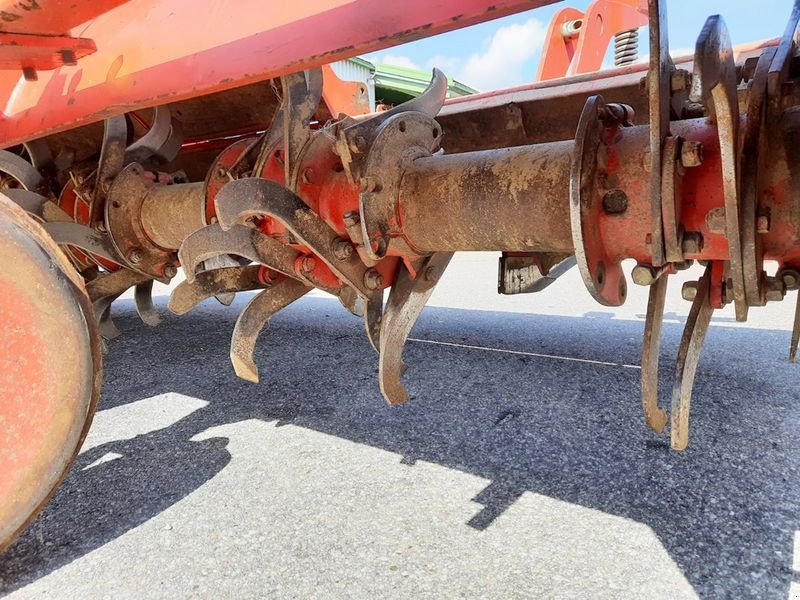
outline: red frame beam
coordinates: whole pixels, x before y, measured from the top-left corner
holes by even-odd
[[[13,70],[0,74],[3,117],[0,121],[0,146],[5,147],[133,110],[233,88],[287,73],[339,60],[550,4],[556,0],[407,0],[399,3],[382,0],[304,0],[265,3],[261,0],[220,0],[199,6],[197,0],[133,0],[104,13],[72,34],[94,40],[99,50],[76,65],[41,74],[38,81],[25,81]]]

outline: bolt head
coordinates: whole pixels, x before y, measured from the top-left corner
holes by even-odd
[[[614,189],[604,193],[603,200],[603,207],[606,213],[609,214],[615,215],[624,213],[627,209],[628,205],[628,198],[625,192],[620,189]]]
[[[351,227],[359,224],[360,220],[360,214],[356,211],[347,211],[343,216],[344,225],[347,227]]]
[[[314,172],[312,168],[308,167],[303,170],[302,175],[302,180],[304,184],[309,184],[313,182],[314,176]]]
[[[677,69],[673,71],[671,78],[671,92],[678,92],[686,90],[690,88],[692,83],[692,73],[684,69]]]
[[[787,269],[781,271],[778,275],[783,282],[787,290],[794,290],[800,288],[800,273],[793,269]]]
[[[303,272],[308,273],[312,272],[316,267],[316,258],[308,256],[303,258],[301,266]]]
[[[692,301],[696,298],[699,284],[697,281],[689,281],[684,283],[682,287],[681,294],[683,299],[688,301]]]
[[[434,282],[438,281],[440,274],[436,267],[432,266],[428,266],[425,270],[424,275],[425,280],[429,281]]]
[[[131,264],[138,264],[143,259],[143,254],[141,250],[137,248],[134,248],[128,253],[127,258]]]
[[[334,255],[336,259],[341,260],[345,260],[349,258],[353,255],[354,249],[352,245],[348,240],[342,239],[337,239],[333,244],[332,250]]]
[[[171,279],[176,276],[177,272],[177,268],[173,265],[169,264],[165,265],[165,266],[163,271],[166,278]]]
[[[768,215],[759,215],[757,218],[756,229],[757,227],[757,233],[762,234],[769,233],[770,229],[770,219]]]
[[[765,281],[765,297],[768,302],[781,301],[783,300],[786,293],[786,286],[783,280],[777,277],[767,277]]]
[[[653,267],[646,265],[637,264],[633,269],[631,275],[634,282],[638,285],[647,286],[652,285],[656,279]]]
[[[375,269],[368,269],[364,275],[364,285],[370,290],[376,290],[383,286],[384,280],[383,276]]]
[[[686,168],[690,168],[700,166],[703,161],[703,146],[701,142],[689,140],[685,140],[681,145],[681,165]]]

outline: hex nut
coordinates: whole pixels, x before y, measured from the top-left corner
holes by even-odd
[[[627,209],[628,205],[628,198],[625,192],[620,189],[613,189],[604,194],[603,199],[603,205],[604,211],[608,214],[616,215],[624,213]]]
[[[139,248],[135,248],[130,250],[127,256],[128,259],[131,264],[138,264],[142,260],[143,256],[142,250],[138,249]]]
[[[316,258],[309,256],[307,256],[302,259],[301,266],[302,272],[308,273],[312,272],[316,267]]]
[[[684,283],[682,287],[681,294],[683,299],[689,301],[693,301],[697,294],[699,282],[695,281],[689,281]]]
[[[685,254],[698,254],[702,251],[704,242],[702,234],[699,232],[685,232],[683,238],[681,246],[682,252]]]
[[[375,290],[381,287],[384,283],[384,279],[382,275],[376,270],[371,268],[367,270],[364,274],[363,280],[365,287],[370,290]]]
[[[359,212],[355,211],[347,211],[343,216],[344,225],[347,227],[351,227],[359,224],[360,220]]]
[[[637,285],[646,286],[652,285],[656,279],[653,267],[646,265],[637,264],[632,270],[631,275],[632,279]]]
[[[783,300],[786,292],[786,287],[783,281],[776,277],[767,277],[765,281],[765,297],[768,302],[781,301]]]
[[[678,92],[686,90],[690,88],[692,83],[692,73],[684,69],[675,69],[672,74],[670,83],[671,83],[671,92]]]
[[[703,161],[703,146],[701,142],[689,140],[685,140],[681,145],[681,165],[686,168],[690,168],[700,166]]]
[[[354,249],[351,243],[347,240],[341,238],[334,241],[332,247],[332,251],[334,255],[337,260],[345,260],[349,258],[353,255]]]

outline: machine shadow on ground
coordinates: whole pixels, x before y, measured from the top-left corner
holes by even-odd
[[[109,344],[101,411],[171,391],[207,400],[208,404],[170,426],[126,440],[108,442],[83,453],[41,518],[0,558],[0,577],[8,593],[106,544],[162,512],[210,480],[231,461],[224,437],[191,442],[192,437],[210,428],[250,419],[290,423],[397,453],[407,465],[422,459],[492,481],[474,500],[484,507],[462,526],[484,531],[526,490],[638,521],[650,527],[700,596],[736,597],[738,589],[761,589],[761,597],[786,597],[793,577],[792,556],[795,532],[800,528],[800,479],[798,469],[796,367],[786,362],[788,332],[712,326],[699,369],[692,412],[691,447],[684,453],[669,451],[668,440],[644,429],[637,386],[642,322],[428,308],[411,336],[419,339],[530,352],[553,357],[503,353],[411,341],[405,349],[411,402],[401,407],[388,408],[378,392],[376,358],[365,340],[360,322],[332,300],[309,297],[279,314],[262,336],[256,357],[263,380],[258,386],[236,380],[228,361],[228,338],[246,296],[229,308],[207,303],[185,317],[167,316],[161,327],[151,330],[140,323],[130,303],[115,304],[116,320],[124,335]],[[666,322],[662,358],[662,403],[671,385],[671,368],[682,326]],[[122,458],[82,470],[110,451]],[[583,358],[601,363],[567,361],[556,357]]]

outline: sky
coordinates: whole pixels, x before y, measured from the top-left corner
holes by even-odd
[[[397,46],[365,56],[372,62],[424,69],[440,68],[448,75],[480,91],[490,90],[528,83],[534,80],[549,22],[554,13],[567,5],[584,11],[590,3],[589,0],[576,0],[552,5],[411,43]],[[670,45],[672,55],[692,53],[696,39],[707,17],[713,14],[720,14],[726,22],[734,45],[759,40],[778,37],[782,34],[794,0],[666,0]],[[647,52],[647,36],[645,27],[640,34],[639,45],[640,55]]]

